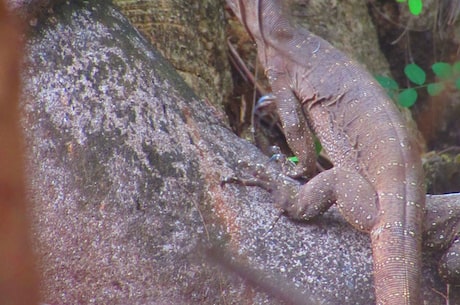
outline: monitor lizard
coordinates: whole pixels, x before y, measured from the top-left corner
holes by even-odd
[[[270,190],[280,208],[291,218],[308,220],[324,212],[333,204],[337,205],[345,219],[357,229],[370,233],[373,259],[373,267],[376,304],[421,304],[420,278],[421,269],[422,222],[424,218],[425,196],[420,148],[397,107],[366,70],[327,42],[304,29],[294,28],[283,15],[280,0],[227,0],[228,4],[257,44],[258,57],[264,68],[276,99],[277,110],[288,144],[299,160],[299,165],[290,176],[296,177],[305,175],[311,178],[305,185],[291,184],[285,179],[281,181],[259,180],[256,184]],[[312,133],[318,136],[334,167],[315,175],[315,156]]]

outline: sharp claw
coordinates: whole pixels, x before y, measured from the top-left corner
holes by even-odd
[[[276,100],[276,96],[273,94],[269,94],[262,96],[256,103],[256,109],[258,109],[265,106],[269,105],[275,101]]]
[[[230,183],[240,183],[241,181],[238,177],[232,176],[228,176],[230,177],[226,177],[222,179],[220,184],[222,188],[223,187],[227,184]]]

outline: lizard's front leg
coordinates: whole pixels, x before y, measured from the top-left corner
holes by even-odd
[[[314,176],[316,172],[316,156],[312,132],[309,128],[299,102],[296,96],[293,92],[284,74],[278,71],[267,69],[266,73],[271,83],[273,94],[276,98],[276,106],[278,113],[287,142],[292,151],[297,157],[299,162],[293,173],[288,174],[292,177],[298,177],[305,176],[309,178]]]
[[[374,224],[378,212],[377,195],[372,185],[358,173],[338,168],[329,169],[319,174],[303,185],[299,182],[281,173],[278,166],[262,165],[250,165],[241,161],[240,166],[250,171],[251,178],[228,177],[223,180],[221,184],[234,183],[249,186],[258,186],[271,193],[276,207],[283,211],[289,218],[308,221],[320,215],[329,209],[335,203],[344,217],[351,225],[360,230],[369,232]]]

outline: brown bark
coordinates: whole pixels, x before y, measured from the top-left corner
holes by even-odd
[[[168,59],[190,87],[202,98],[206,99],[210,103],[221,107],[228,98],[232,90],[232,85],[227,54],[225,29],[224,0],[209,0],[191,1],[173,0],[157,1],[117,0],[113,1],[130,20],[152,43],[163,56]]]

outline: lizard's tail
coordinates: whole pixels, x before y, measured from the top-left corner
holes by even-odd
[[[374,264],[374,276],[377,304],[406,305],[422,304],[420,287],[421,271],[421,252],[424,197],[419,196],[421,190],[415,191],[418,185],[409,183],[404,184],[406,188],[405,198],[400,198],[397,193],[379,193],[379,202],[381,206],[389,207],[394,206],[394,210],[380,209],[380,220],[371,232],[372,247]]]

